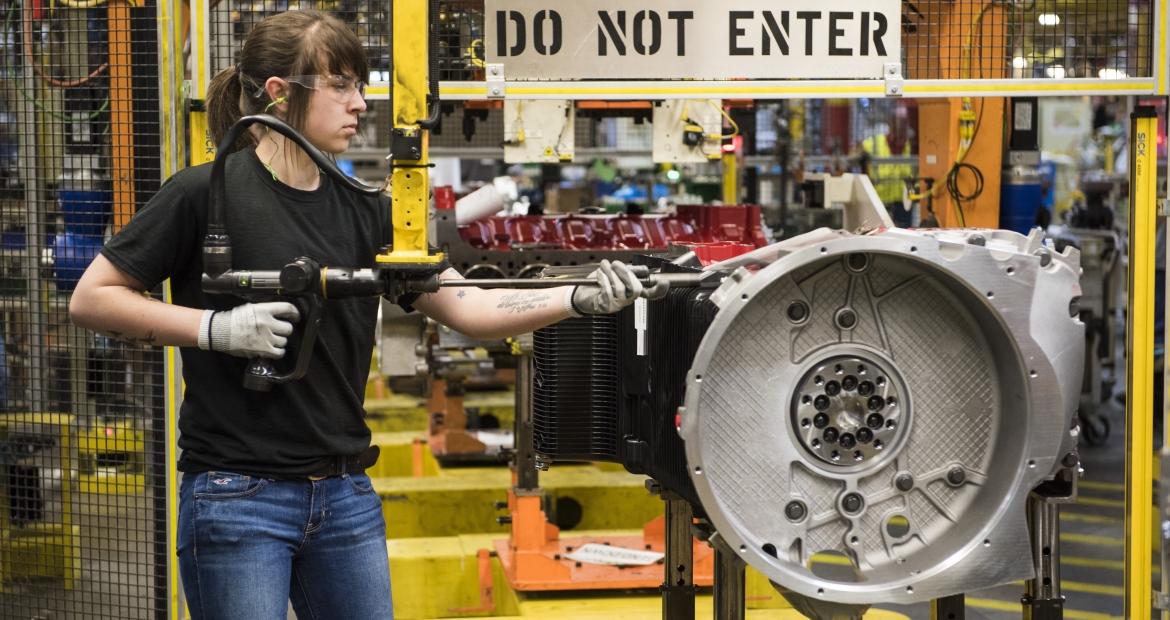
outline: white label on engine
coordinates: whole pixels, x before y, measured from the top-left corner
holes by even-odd
[[[637,356],[646,356],[645,347],[645,337],[647,326],[647,300],[643,298],[639,298],[634,301],[635,328],[637,332]]]
[[[663,553],[631,549],[594,543],[587,543],[572,553],[565,556],[569,559],[579,562],[594,564],[621,566],[641,566],[653,564],[664,557]]]

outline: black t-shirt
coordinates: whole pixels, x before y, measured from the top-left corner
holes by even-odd
[[[358,453],[370,445],[370,432],[364,421],[363,399],[370,366],[379,298],[324,300],[321,328],[305,378],[276,386],[266,394],[241,387],[248,359],[192,347],[181,348],[186,388],[179,421],[180,472],[226,471],[280,478],[305,476],[321,469],[332,456]],[[389,199],[365,197],[339,187],[323,174],[318,190],[301,191],[274,180],[251,149],[230,155],[226,163],[227,225],[232,239],[233,269],[277,270],[301,256],[310,256],[326,266],[376,268],[375,256],[393,240]],[[227,310],[246,301],[232,295],[204,295],[200,285],[202,273],[201,247],[206,230],[211,163],[182,170],[166,182],[157,194],[101,251],[115,266],[151,288],[170,277],[174,304],[195,308]],[[293,368],[304,330],[298,327],[289,341],[285,357],[275,363],[281,373]],[[296,302],[304,319],[309,311],[307,302]]]

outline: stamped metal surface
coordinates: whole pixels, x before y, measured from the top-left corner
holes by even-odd
[[[741,269],[712,297],[722,308],[702,343],[691,371],[681,425],[692,479],[722,543],[776,583],[810,598],[844,603],[915,602],[1001,584],[1032,575],[1024,506],[1028,491],[1056,470],[1075,439],[1070,433],[1080,386],[1084,327],[1069,309],[1079,292],[1076,250],[1062,256],[1044,248],[1040,239],[1002,231],[891,231],[865,236],[812,234],[789,242],[754,274]],[[825,552],[849,558],[854,570],[827,576],[810,568],[812,556]]]

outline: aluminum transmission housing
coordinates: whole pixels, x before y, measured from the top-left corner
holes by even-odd
[[[1028,237],[1002,230],[885,231],[868,236],[821,230],[752,253],[739,261],[758,270],[738,268],[711,298],[721,308],[701,343],[689,375],[680,421],[689,471],[720,545],[781,586],[811,599],[853,604],[918,602],[1033,577],[1025,504],[1029,491],[1060,469],[1061,458],[1075,448],[1074,422],[1082,378],[1084,326],[1078,319],[1079,253],[1073,248],[1061,256],[1043,245],[1039,230]],[[810,571],[810,557],[823,551],[843,555],[853,563],[853,578],[833,581]]]

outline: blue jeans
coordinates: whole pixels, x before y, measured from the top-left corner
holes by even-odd
[[[180,573],[192,620],[285,620],[290,600],[299,620],[348,619],[377,620],[393,618],[388,559],[380,500],[365,473],[312,480],[279,481],[222,472],[185,474],[181,482],[177,542]]]

